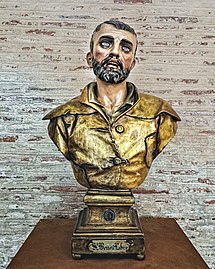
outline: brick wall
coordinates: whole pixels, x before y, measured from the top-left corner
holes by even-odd
[[[138,62],[130,78],[141,90],[169,100],[182,119],[177,135],[155,162],[146,181],[135,193],[137,205],[140,215],[167,217],[174,217],[210,267],[215,269],[214,256],[215,237],[214,226],[215,219],[214,210],[215,201],[214,188],[214,176],[215,160],[214,156],[215,132],[214,122],[215,92],[214,80],[215,70],[215,0],[209,0],[88,0],[54,0],[48,1],[36,0],[1,0],[0,5],[0,61],[1,109],[0,120],[1,126],[0,143],[1,147],[0,156],[1,171],[0,200],[0,269],[5,268],[40,218],[49,217],[75,217],[83,206],[82,200],[85,190],[74,179],[69,164],[59,152],[47,136],[47,123],[41,120],[43,115],[58,105],[78,94],[81,88],[94,78],[92,71],[88,69],[85,60],[85,55],[88,51],[90,36],[95,26],[102,21],[111,18],[120,19],[134,27],[138,33],[139,47],[137,54]]]

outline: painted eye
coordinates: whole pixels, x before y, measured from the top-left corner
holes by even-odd
[[[104,40],[100,42],[100,46],[103,48],[109,48],[111,46],[111,42],[106,40]]]
[[[122,45],[122,51],[126,53],[128,53],[132,50],[131,49],[130,47],[126,45]]]

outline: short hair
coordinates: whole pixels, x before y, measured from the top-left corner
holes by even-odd
[[[91,37],[90,44],[90,52],[94,51],[93,50],[93,45],[94,47],[93,40],[94,33],[98,32],[101,28],[102,25],[104,24],[108,24],[113,25],[116,29],[121,30],[127,31],[131,33],[137,38],[137,35],[134,29],[129,25],[121,21],[115,20],[107,20],[109,21],[105,21],[101,23],[97,26],[93,32],[93,33]],[[135,52],[136,54],[136,49]]]

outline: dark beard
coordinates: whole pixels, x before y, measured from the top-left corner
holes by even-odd
[[[110,70],[108,70],[106,65],[113,57],[112,55],[108,55],[101,63],[94,59],[93,62],[93,71],[96,76],[103,81],[107,83],[113,84],[117,84],[120,83],[125,80],[128,76],[130,72],[131,71],[123,67],[123,66],[120,60],[118,58],[117,60],[117,64],[119,67],[119,69],[115,70],[114,71],[111,67]]]

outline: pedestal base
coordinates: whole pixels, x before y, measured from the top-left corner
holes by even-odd
[[[138,259],[144,259],[144,238],[138,218],[135,209],[132,210],[132,219],[136,222],[137,226],[135,227],[129,227],[122,229],[115,227],[115,229],[106,229],[106,230],[99,228],[90,229],[86,229],[83,225],[83,220],[87,210],[87,209],[81,211],[79,216],[79,220],[72,238],[72,256],[76,259],[80,259],[83,254],[135,254]]]
[[[84,201],[88,207],[80,212],[78,220],[72,239],[72,256],[76,259],[80,259],[82,255],[86,254],[90,255],[101,254],[134,254],[139,259],[144,259],[144,236],[138,217],[136,210],[132,206],[134,203],[134,197],[130,191],[112,191],[90,190],[86,195]]]

